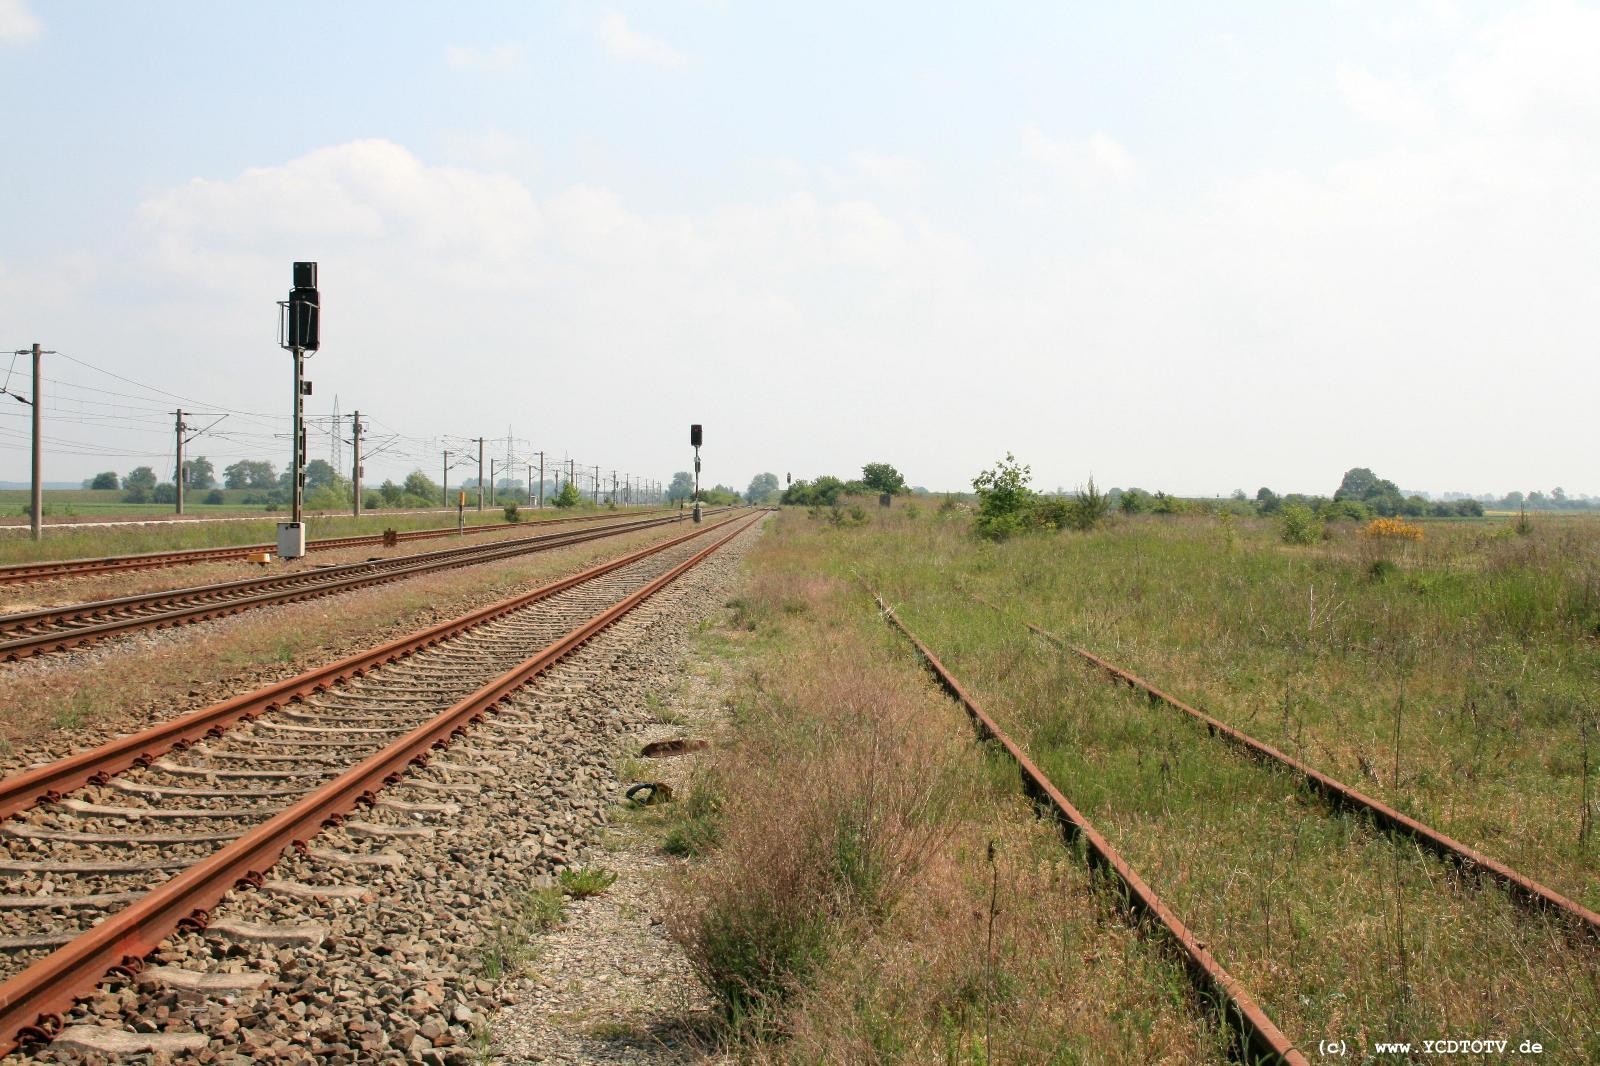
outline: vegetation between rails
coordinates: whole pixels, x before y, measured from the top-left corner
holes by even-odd
[[[753,576],[735,603],[734,631],[707,639],[739,663],[732,735],[684,796],[665,808],[671,850],[698,856],[681,883],[673,925],[747,1059],[770,1062],[1214,1062],[1223,1059],[1225,1041],[1195,1001],[1180,967],[1132,929],[1050,824],[1036,819],[1019,794],[1014,769],[976,741],[962,711],[934,689],[847,577],[819,577],[820,547],[780,532],[752,550]],[[784,525],[833,526],[786,515]]]
[[[1301,1044],[1327,1036],[1370,1042],[1447,1031],[1488,1032],[1543,1042],[1547,1061],[1587,1062],[1600,1055],[1600,957],[1559,923],[1536,915],[1354,817],[1330,811],[1289,779],[1227,749],[1169,711],[1151,707],[1026,634],[1018,619],[1035,621],[1592,906],[1596,904],[1592,702],[1600,590],[1595,563],[1600,522],[1545,519],[1526,537],[1499,525],[1427,524],[1424,539],[1367,537],[1349,526],[1307,548],[1283,546],[1271,521],[1190,517],[1120,519],[1095,532],[1036,535],[987,544],[958,513],[901,509],[844,530],[789,512],[771,533],[834,574],[866,574],[1063,787]],[[974,593],[1003,605],[1006,615],[982,605]]]

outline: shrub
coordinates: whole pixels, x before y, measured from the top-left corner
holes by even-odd
[[[160,504],[174,504],[176,500],[176,486],[170,483],[163,483],[156,486],[153,493],[153,502]]]
[[[503,511],[506,522],[514,523],[520,521],[520,514],[518,505],[515,503],[509,503],[504,506]]]
[[[564,894],[575,899],[581,899],[604,893],[617,879],[619,874],[602,867],[590,867],[581,869],[568,868],[561,871],[558,877],[558,882]]]
[[[979,536],[994,540],[1003,540],[1024,530],[1033,523],[1035,495],[1027,486],[1031,478],[1031,468],[1017,462],[1013,454],[1008,452],[993,468],[982,472],[972,481],[979,498],[979,512],[975,527]]]
[[[1310,508],[1302,504],[1289,504],[1280,510],[1280,534],[1283,541],[1288,544],[1301,545],[1313,544],[1321,538],[1324,523]]]
[[[203,502],[208,505],[220,505],[226,502],[225,495],[221,490],[213,489],[205,497]]]
[[[559,492],[550,500],[556,508],[569,509],[576,506],[581,502],[582,496],[574,482],[569,481],[564,484]]]
[[[1420,526],[1407,522],[1401,518],[1379,518],[1371,521],[1363,530],[1363,536],[1371,540],[1402,540],[1415,542],[1423,539],[1423,531]]]

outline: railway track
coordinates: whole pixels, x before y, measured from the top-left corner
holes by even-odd
[[[79,577],[136,570],[165,568],[170,566],[233,560],[276,551],[276,544],[263,543],[226,547],[191,549],[67,560],[25,563],[0,566],[0,585]],[[487,523],[468,526],[462,531],[452,528],[419,530],[396,533],[396,540],[403,542],[496,531],[512,528],[529,528],[530,523]],[[307,541],[307,552],[325,551],[385,544],[385,534],[375,533]],[[532,524],[539,527],[634,517],[662,512],[657,510],[625,512],[616,516],[596,515],[541,520]]]
[[[1498,883],[1520,902],[1559,914],[1591,937],[1600,938],[1600,915],[1539,882],[1364,793],[1203,712],[1127,670],[1024,619],[1017,624],[1049,644],[1076,657],[1113,681],[1141,692],[1152,702],[1174,710],[1205,729],[1208,735],[1241,750],[1262,763],[1292,775],[1332,806],[1351,810],[1365,816],[1385,832],[1408,839],[1464,871]],[[974,599],[1003,616],[1010,617],[996,604],[974,593]]]
[[[319,597],[453,568],[480,564],[688,520],[675,514],[646,518],[410,555],[303,570],[277,575],[153,592],[0,616],[0,662],[76,647],[97,640],[141,630],[189,624],[265,606]]]
[[[482,753],[451,743],[486,717],[503,738],[527,724],[520,712],[499,708],[509,696],[760,520],[760,515],[732,516],[426,630],[0,782],[0,948],[0,1052],[57,1035],[64,1010],[109,973],[130,977],[143,969],[143,959],[176,929],[204,929],[215,904],[233,888],[308,898],[336,896],[349,886],[267,881],[266,875],[289,847],[304,846],[327,825],[381,849],[385,841],[423,831],[416,821],[446,816]],[[346,876],[379,859],[327,852],[329,872]],[[147,974],[181,988],[203,987],[205,974]]]
[[[1217,1002],[1229,1024],[1239,1036],[1245,1061],[1282,1063],[1291,1066],[1308,1066],[1308,1059],[1270,1018],[1255,997],[1223,967],[1182,919],[1151,887],[1083,813],[1056,786],[968,692],[926,644],[906,626],[879,594],[868,588],[885,620],[909,641],[938,683],[969,715],[980,738],[997,742],[1019,767],[1024,792],[1055,818],[1065,834],[1082,842],[1089,862],[1119,884],[1129,910],[1155,923],[1169,938],[1201,993]]]

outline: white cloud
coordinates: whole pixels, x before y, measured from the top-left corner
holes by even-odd
[[[598,34],[605,48],[611,55],[623,59],[640,61],[670,68],[682,67],[686,61],[684,55],[669,44],[635,30],[624,15],[614,10],[603,14],[598,25]]]
[[[1402,82],[1382,78],[1364,69],[1341,66],[1336,73],[1337,86],[1347,105],[1360,117],[1377,123],[1399,125],[1417,125],[1426,123],[1433,118],[1433,110],[1420,91]]]
[[[26,0],[0,0],[0,44],[24,44],[37,39],[43,32],[43,24],[31,10]]]
[[[502,72],[519,68],[523,62],[523,54],[520,46],[506,43],[480,47],[457,45],[448,45],[445,50],[446,62],[451,68]]]
[[[927,176],[926,167],[918,160],[906,156],[859,152],[852,155],[852,160],[859,171],[874,184],[886,190],[907,193],[914,192],[921,188]]]
[[[1043,166],[1055,176],[1083,190],[1131,184],[1140,176],[1138,164],[1126,148],[1106,133],[1097,131],[1085,140],[1071,140],[1052,138],[1030,123],[1022,130],[1022,154],[1025,159]]]
[[[1484,28],[1478,35],[1479,50],[1460,59],[1451,79],[1456,94],[1470,118],[1504,127],[1527,124],[1550,128],[1600,121],[1600,9],[1561,0],[1523,6]]]

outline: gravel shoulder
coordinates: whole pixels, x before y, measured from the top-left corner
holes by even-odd
[[[711,1022],[712,1000],[696,978],[680,945],[670,935],[666,921],[669,882],[687,862],[662,850],[663,827],[651,814],[626,805],[614,809],[611,827],[582,855],[581,864],[613,872],[617,879],[605,893],[570,902],[561,924],[527,939],[530,961],[517,983],[518,1001],[492,1016],[489,1050],[496,1060],[510,1063],[601,1064],[664,1066],[725,1061],[716,1049]],[[662,695],[637,716],[638,726],[620,738],[617,766],[619,791],[640,780],[662,782],[682,797],[702,753],[647,760],[637,755],[646,744],[681,739],[715,741],[727,727],[726,690],[720,666],[697,640],[682,651],[683,669]],[[714,608],[705,604],[696,627],[726,619],[725,594]]]

